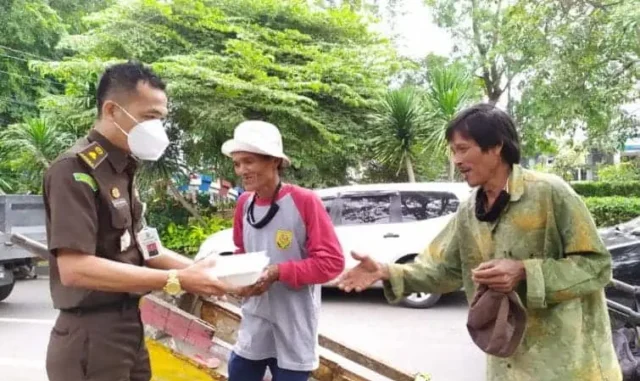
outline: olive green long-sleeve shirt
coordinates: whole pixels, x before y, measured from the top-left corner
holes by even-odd
[[[475,194],[460,206],[459,211],[413,264],[390,265],[391,280],[385,283],[385,293],[390,302],[396,302],[404,295],[417,291],[441,293],[452,292],[463,286],[470,302],[476,289],[470,271],[485,261],[497,258],[505,258],[523,261],[526,271],[526,279],[516,289],[527,309],[528,320],[524,339],[515,354],[508,359],[487,355],[487,381],[622,381],[622,376],[613,346],[604,288],[611,278],[611,257],[599,236],[592,218],[582,200],[565,182],[554,176],[538,173],[515,166],[507,184],[511,195],[509,205],[496,222],[481,222],[475,216]]]

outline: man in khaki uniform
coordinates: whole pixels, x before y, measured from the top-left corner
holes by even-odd
[[[183,290],[202,295],[222,295],[225,287],[206,271],[214,263],[203,261],[193,264],[191,260],[165,249],[156,241],[149,241],[141,234],[143,210],[135,185],[135,174],[142,160],[157,160],[164,152],[169,142],[162,123],[168,112],[165,85],[152,71],[140,64],[130,62],[109,67],[101,78],[97,92],[98,119],[89,134],[55,160],[45,174],[44,189],[48,245],[53,258],[51,262],[50,285],[54,307],[61,311],[50,336],[46,367],[50,381],[148,381],[151,377],[148,353],[143,340],[143,329],[138,308],[140,295],[153,290],[163,290],[174,295]]]

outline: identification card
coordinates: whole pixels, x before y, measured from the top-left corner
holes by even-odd
[[[131,244],[131,235],[129,231],[130,230],[125,230],[124,234],[121,237],[121,252],[123,252],[129,248]]]
[[[137,235],[137,239],[139,247],[142,253],[145,260],[148,260],[160,255],[161,254],[162,246],[157,229],[149,227],[144,227]]]

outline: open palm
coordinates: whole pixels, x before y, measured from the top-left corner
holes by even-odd
[[[352,257],[360,262],[357,266],[345,273],[340,280],[338,287],[345,292],[350,292],[353,290],[360,292],[366,289],[376,282],[382,279],[382,266],[376,262],[367,255],[364,255],[352,252]]]

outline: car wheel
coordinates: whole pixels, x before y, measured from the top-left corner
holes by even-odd
[[[2,301],[8,297],[11,293],[14,287],[15,283],[14,281],[13,283],[2,286],[0,286],[0,301]]]
[[[427,293],[422,292],[418,293],[413,293],[403,298],[400,302],[401,305],[409,308],[424,309],[432,307],[440,300],[441,294],[433,293]],[[399,264],[413,262],[416,256],[412,254],[412,256],[405,257],[398,261]]]
[[[401,300],[400,304],[406,307],[412,308],[423,309],[429,308],[435,305],[439,300],[442,294],[426,293],[414,293],[405,297]]]

